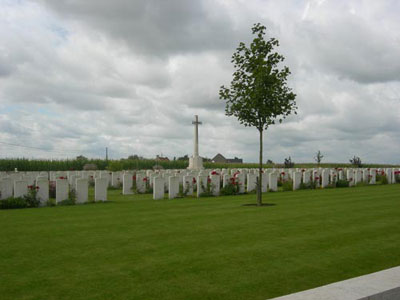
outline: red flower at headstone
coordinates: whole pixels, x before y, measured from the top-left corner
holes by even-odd
[[[219,175],[216,171],[212,171],[211,174],[212,175]]]
[[[133,175],[132,178],[134,180],[136,180],[136,175]]]
[[[32,185],[28,185],[28,189],[32,190],[33,188],[33,186]]]
[[[149,181],[148,180],[147,177],[144,177],[143,180],[145,182]]]
[[[211,183],[211,179],[208,175],[207,180],[208,181],[206,182]]]
[[[36,190],[40,189],[39,188],[39,186],[36,186]]]
[[[196,180],[193,176],[192,183],[195,184],[196,184]]]

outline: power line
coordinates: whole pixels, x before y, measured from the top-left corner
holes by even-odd
[[[1,142],[0,143],[1,144],[2,144],[10,146],[25,148],[30,149],[34,149],[43,151],[53,153],[81,153],[85,151],[79,150],[67,150],[69,151],[61,150],[52,150],[36,147],[21,145],[11,143]]]

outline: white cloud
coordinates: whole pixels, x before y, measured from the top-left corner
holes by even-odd
[[[219,86],[229,84],[233,70],[229,59],[239,42],[251,40],[250,26],[258,21],[267,25],[269,34],[280,39],[280,48],[292,73],[290,84],[297,95],[299,114],[288,118],[283,125],[272,126],[265,134],[264,157],[280,162],[289,155],[296,161],[312,161],[315,151],[322,150],[325,161],[346,161],[354,155],[360,156],[364,161],[398,163],[399,133],[400,94],[399,19],[400,5],[390,1],[260,1],[141,1],[84,1],[78,2],[40,0],[36,1],[2,1],[0,12],[0,138],[3,142],[41,148],[47,151],[1,145],[0,156],[73,157],[81,153],[88,156],[101,157],[108,146],[112,157],[125,157],[134,153],[147,157],[162,153],[171,157],[192,153],[192,116],[198,114],[204,123],[200,129],[200,153],[210,158],[219,152],[229,157],[237,156],[253,162],[258,160],[258,131],[253,128],[244,128],[235,119],[224,116],[224,103],[218,99]]]

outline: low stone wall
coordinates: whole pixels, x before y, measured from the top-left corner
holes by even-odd
[[[320,287],[276,298],[270,299],[271,300],[400,300],[400,267],[396,267],[390,269],[338,282]]]

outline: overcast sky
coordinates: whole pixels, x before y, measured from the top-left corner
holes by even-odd
[[[281,42],[278,51],[286,57],[285,63],[291,70],[289,85],[297,95],[298,115],[287,118],[283,124],[271,126],[265,134],[264,157],[280,163],[290,155],[295,162],[311,162],[318,149],[322,151],[325,162],[346,162],[356,154],[363,162],[400,163],[400,0],[350,0],[279,1],[245,0],[141,0],[84,0],[0,0],[0,157],[72,158],[80,154],[90,157],[103,157],[107,146],[111,159],[136,154],[150,158],[160,154],[171,158],[193,153],[193,127],[190,123],[196,114],[203,123],[200,128],[200,156],[211,157],[219,153],[229,158],[236,156],[249,163],[258,161],[258,133],[256,129],[242,127],[235,118],[225,116],[224,103],[218,96],[219,87],[230,83],[233,71],[231,57],[241,40],[247,43],[252,39],[251,26],[259,22],[267,26],[267,37],[275,37]]]

